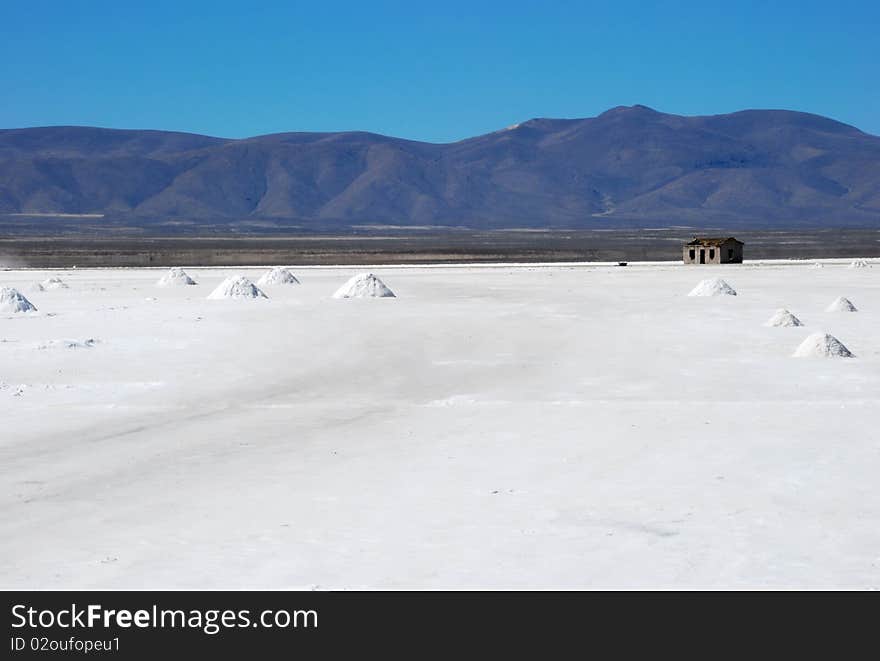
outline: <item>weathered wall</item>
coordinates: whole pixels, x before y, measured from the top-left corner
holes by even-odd
[[[720,246],[691,246],[685,245],[683,249],[683,262],[686,264],[710,264],[733,263],[741,263],[743,259],[743,245],[733,241],[724,243]],[[732,257],[728,257],[730,250],[734,251]],[[705,259],[701,261],[701,253],[702,253]],[[691,257],[691,251],[693,251],[693,257]]]

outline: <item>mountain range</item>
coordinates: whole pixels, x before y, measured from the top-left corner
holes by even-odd
[[[233,227],[333,229],[354,226],[438,226],[484,228],[580,228],[630,226],[877,226],[880,222],[880,138],[822,116],[783,110],[749,110],[716,116],[677,116],[638,106],[613,108],[596,117],[583,119],[534,119],[488,134],[448,144],[423,143],[363,132],[273,134],[243,139],[227,139],[175,132],[59,126],[0,130],[0,219],[4,224],[72,214],[125,222],[129,225],[196,226],[205,223]]]

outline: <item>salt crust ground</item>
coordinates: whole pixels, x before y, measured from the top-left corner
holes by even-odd
[[[400,297],[393,301],[333,301],[329,296],[358,269],[296,269],[302,286],[278,288],[269,300],[213,302],[204,297],[226,277],[240,272],[254,280],[267,269],[188,269],[200,285],[157,290],[155,283],[164,270],[79,270],[58,273],[71,288],[30,294],[39,314],[0,315],[0,584],[4,588],[612,587],[880,587],[880,333],[880,269],[848,269],[849,259],[814,269],[811,263],[700,267],[675,266],[370,268]],[[805,336],[820,331],[835,334],[858,358],[846,360],[790,357]],[[717,274],[737,289],[739,296],[687,297],[697,281]],[[762,324],[780,306],[797,312],[805,328],[767,328]],[[56,272],[0,271],[0,286],[23,287]],[[859,314],[825,313],[827,302],[842,294],[857,302]],[[99,340],[87,349],[41,350],[37,347],[72,338]]]

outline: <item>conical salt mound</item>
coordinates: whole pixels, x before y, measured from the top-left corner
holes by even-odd
[[[779,308],[774,314],[764,325],[768,327],[799,327],[804,325],[799,319],[788,310],[784,308]]]
[[[268,298],[265,293],[244,276],[234,276],[226,279],[215,289],[206,298],[215,300],[220,299],[241,299]]]
[[[831,358],[836,357],[851,358],[855,356],[837,339],[830,334],[818,332],[810,335],[799,345],[793,355],[795,357],[822,357]]]
[[[830,312],[856,312],[857,309],[850,300],[844,297],[839,297],[830,304],[826,310]]]
[[[720,278],[712,278],[701,281],[688,295],[691,296],[707,296],[730,295],[737,295],[737,293],[730,285]]]
[[[825,266],[823,263],[817,262],[813,264],[813,268],[817,269],[824,268]]]
[[[300,284],[298,280],[287,268],[281,267],[275,267],[259,278],[257,282],[259,286],[277,285],[296,284]]]
[[[869,263],[863,259],[857,259],[850,263],[849,268],[866,268],[870,267]]]
[[[5,313],[19,313],[36,311],[37,309],[30,301],[14,288],[4,287],[0,289],[0,312]]]
[[[46,290],[61,289],[68,288],[68,286],[61,278],[57,276],[52,277],[48,278],[40,283],[39,286],[41,290]]]
[[[197,284],[181,267],[173,267],[165,274],[160,278],[156,284],[161,287],[195,285]]]
[[[395,295],[381,280],[371,273],[365,273],[354,276],[349,280],[333,294],[333,298],[354,298],[377,297],[395,297]]]

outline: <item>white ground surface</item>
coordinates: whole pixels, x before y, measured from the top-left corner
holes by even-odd
[[[847,259],[814,270],[812,261],[723,267],[633,265],[625,267],[370,268],[397,293],[397,299],[332,300],[332,292],[358,269],[293,269],[300,287],[266,287],[269,300],[204,300],[226,276],[242,273],[254,280],[267,269],[187,268],[199,286],[161,289],[154,284],[164,270],[0,271],[0,285],[26,290],[40,313],[0,316],[0,587],[48,588],[675,587],[880,587],[880,268],[849,269]],[[831,332],[856,354],[857,359],[798,359],[790,356],[804,337],[819,330]],[[698,299],[686,295],[700,279],[723,276],[740,295]],[[778,307],[787,307],[807,325],[801,328],[767,328],[763,324]],[[59,274],[70,289],[32,293],[28,286]],[[852,299],[859,313],[829,313],[824,308],[838,295]]]

